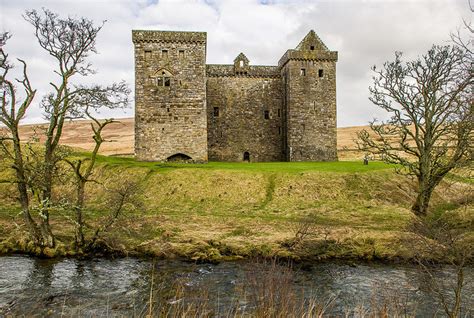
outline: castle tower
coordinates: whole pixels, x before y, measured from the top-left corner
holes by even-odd
[[[284,134],[284,150],[287,161],[332,161],[337,160],[336,143],[336,64],[338,56],[336,51],[330,51],[312,29],[295,49],[287,51],[279,61],[283,84],[283,114],[286,124]]]
[[[164,161],[183,160],[197,162],[206,162],[208,158],[207,135],[206,98],[206,32],[182,32],[133,30],[132,35],[135,51],[135,155],[138,160],[157,161]]]

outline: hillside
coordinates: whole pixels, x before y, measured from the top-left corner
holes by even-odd
[[[86,212],[87,236],[109,217],[109,189],[126,184],[130,180],[138,181],[142,190],[138,197],[140,204],[128,207],[118,222],[102,236],[108,247],[124,255],[151,255],[161,257],[182,257],[186,259],[214,261],[262,256],[276,256],[297,259],[317,259],[338,258],[398,260],[412,258],[413,250],[400,243],[409,236],[406,229],[413,217],[409,207],[415,196],[413,180],[394,174],[393,167],[376,161],[365,167],[361,162],[293,163],[251,163],[165,164],[149,162],[137,162],[131,158],[110,157],[100,156],[98,166],[97,183],[89,183]],[[24,239],[25,234],[18,205],[10,194],[16,192],[13,184],[0,184],[0,253],[27,250]],[[472,205],[465,206],[466,190],[472,191],[471,184],[445,182],[441,184],[433,199],[434,209],[452,217],[461,215],[463,219],[474,220]],[[47,252],[51,255],[72,255],[73,228],[72,213],[59,207],[51,216],[52,226],[60,241],[57,250]],[[74,191],[71,182],[63,182],[55,188],[54,197],[63,203],[73,199]],[[291,247],[291,243],[302,229],[308,234],[297,248]]]
[[[134,140],[134,118],[125,118],[119,120],[119,122],[108,126],[105,131],[105,138],[111,142],[104,143],[101,149],[101,153],[105,155],[129,155],[133,154]],[[61,141],[65,145],[86,150],[93,149],[93,142],[90,132],[90,125],[88,121],[73,121],[67,123]],[[359,159],[363,156],[358,152],[350,151],[357,148],[354,142],[357,132],[362,129],[367,129],[367,126],[356,126],[354,127],[348,127],[338,128],[338,152],[340,159]],[[42,125],[22,125],[20,131],[24,141],[36,135],[40,137],[45,136],[41,132]]]
[[[129,180],[137,181],[141,190],[135,206],[130,206],[113,227],[102,236],[107,248],[124,255],[146,255],[215,261],[260,256],[276,256],[297,259],[315,259],[342,258],[396,260],[413,258],[413,250],[401,243],[411,236],[406,230],[413,217],[410,207],[415,197],[414,179],[395,174],[393,166],[374,161],[365,167],[359,159],[363,156],[356,151],[353,139],[362,127],[338,128],[339,162],[209,163],[204,165],[139,162],[132,158],[134,137],[133,119],[123,119],[107,128],[105,136],[110,142],[104,144],[93,183],[88,183],[86,217],[88,236],[109,218],[110,189],[127,184]],[[474,210],[472,206],[472,183],[455,176],[446,179],[438,188],[433,198],[433,211],[439,215],[474,223]],[[19,252],[28,250],[18,204],[13,193],[17,193],[14,184],[0,183],[0,253]],[[51,216],[52,226],[60,241],[57,250],[47,252],[50,256],[72,255],[73,229],[72,212],[60,206]],[[80,156],[93,145],[89,136],[89,123],[85,121],[68,122],[61,143],[81,150]],[[74,201],[73,179],[63,175],[54,190],[54,198],[63,204]],[[41,126],[26,125],[20,128],[24,140],[36,136],[44,136]],[[303,244],[296,248],[291,245],[302,230],[306,232]],[[0,169],[0,179],[8,180],[12,169]]]

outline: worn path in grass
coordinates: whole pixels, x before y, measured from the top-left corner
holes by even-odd
[[[165,257],[182,257],[195,260],[219,260],[258,256],[277,256],[298,259],[355,258],[370,259],[410,259],[412,251],[400,245],[400,239],[407,236],[406,227],[412,216],[409,209],[414,197],[413,180],[394,174],[394,167],[380,162],[372,162],[366,167],[360,162],[248,163],[169,164],[150,162],[138,162],[131,158],[100,156],[98,162],[97,179],[119,184],[130,178],[140,180],[143,191],[140,196],[142,204],[134,208],[130,207],[110,231],[104,234],[103,239],[109,247],[130,254],[144,254]],[[0,184],[0,248],[5,252],[25,247],[24,230],[17,205],[11,195],[15,190],[12,185]],[[444,182],[434,196],[435,205],[449,204],[449,214],[464,213],[463,218],[474,219],[472,205],[467,209],[460,205],[466,190],[473,187],[465,182]],[[90,236],[94,227],[100,224],[107,215],[106,199],[108,195],[103,186],[92,182],[88,187],[86,219],[89,227],[86,234]],[[59,210],[52,214],[53,228],[60,240],[59,247],[51,255],[71,254],[73,230],[70,211]],[[74,192],[71,184],[65,182],[55,188],[55,198],[70,199]],[[309,221],[310,227],[300,245],[292,246],[296,233],[302,230]]]

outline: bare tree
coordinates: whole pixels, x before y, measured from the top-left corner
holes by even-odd
[[[23,66],[22,78],[16,80],[24,90],[25,96],[21,101],[17,94],[17,89],[14,81],[11,81],[9,73],[13,67],[8,60],[8,54],[4,51],[3,47],[10,36],[8,33],[2,33],[0,43],[0,90],[1,98],[0,121],[7,129],[9,133],[4,135],[0,136],[0,146],[3,154],[13,162],[12,168],[14,169],[16,179],[12,182],[17,184],[19,199],[22,211],[23,218],[36,244],[42,244],[42,239],[38,225],[31,216],[30,209],[30,201],[28,193],[28,188],[27,175],[19,131],[19,126],[20,122],[24,117],[34,98],[36,93],[36,89],[33,89],[27,74],[27,65],[23,60],[17,59]]]
[[[42,104],[48,120],[48,127],[46,131],[46,139],[44,143],[44,172],[43,177],[44,185],[41,196],[42,204],[40,211],[40,226],[48,246],[53,247],[56,242],[50,226],[49,215],[51,205],[54,170],[57,163],[55,155],[63,130],[64,122],[78,111],[75,107],[74,99],[80,90],[72,87],[71,80],[77,74],[86,76],[94,72],[86,59],[91,52],[96,52],[95,47],[96,38],[103,25],[94,26],[93,22],[84,18],[78,19],[72,18],[62,19],[56,14],[44,8],[42,14],[34,10],[26,11],[24,18],[34,27],[36,37],[40,46],[54,58],[57,66],[54,72],[59,78],[58,83],[49,83],[54,90],[44,98]]]
[[[83,88],[77,103],[82,105],[84,110],[81,117],[91,120],[91,128],[95,145],[89,157],[83,158],[70,159],[66,158],[65,161],[70,165],[74,172],[76,188],[76,201],[74,206],[75,214],[75,239],[76,247],[83,247],[85,243],[83,229],[84,225],[83,214],[85,199],[85,187],[87,183],[93,180],[92,177],[98,153],[103,142],[104,142],[103,131],[109,124],[118,123],[113,119],[109,119],[101,120],[97,119],[93,113],[94,110],[102,107],[106,107],[110,109],[125,107],[128,103],[127,99],[130,91],[127,85],[123,82],[111,85],[110,87],[102,87],[98,86],[91,88]]]
[[[50,224],[50,213],[53,207],[52,189],[58,170],[58,163],[67,157],[67,153],[63,152],[60,144],[65,122],[70,119],[85,118],[90,118],[96,109],[104,106],[111,108],[127,106],[130,90],[124,82],[104,87],[99,85],[89,86],[78,85],[73,82],[79,76],[87,76],[95,72],[86,58],[92,53],[96,53],[95,45],[97,36],[103,25],[95,26],[93,22],[87,19],[69,17],[64,19],[44,8],[40,13],[34,10],[26,11],[24,17],[34,28],[36,38],[39,44],[54,60],[56,64],[54,71],[58,79],[50,84],[53,90],[43,98],[41,104],[48,123],[45,132],[46,136],[41,155],[34,154],[37,162],[30,166],[30,177],[24,170],[26,158],[22,151],[18,127],[20,121],[25,115],[35,95],[36,91],[32,89],[26,73],[26,63],[20,60],[24,67],[24,76],[20,83],[25,89],[26,97],[23,103],[17,107],[14,87],[10,85],[11,81],[4,80],[10,68],[2,49],[2,70],[4,74],[2,78],[3,107],[0,116],[7,129],[7,135],[1,140],[12,142],[14,151],[11,156],[15,163],[14,168],[17,172],[18,184],[24,215],[36,242],[43,247],[55,247],[55,239]],[[40,217],[36,223],[28,212],[31,208],[29,190],[37,200],[36,208]],[[4,150],[8,151],[8,146],[4,146]],[[83,173],[88,173],[79,169]]]
[[[472,160],[472,145],[474,120],[472,99],[473,85],[473,74],[472,69],[473,57],[470,51],[458,46],[434,46],[424,55],[412,61],[406,62],[402,61],[402,53],[396,52],[394,61],[385,63],[380,70],[374,67],[374,85],[370,87],[371,101],[377,106],[390,113],[391,117],[388,121],[380,123],[372,122],[370,127],[375,137],[365,130],[358,133],[359,148],[370,153],[380,155],[385,162],[401,165],[401,171],[417,177],[417,198],[411,209],[418,216],[426,216],[432,194],[434,189],[451,170]]]

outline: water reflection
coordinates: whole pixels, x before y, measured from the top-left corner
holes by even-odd
[[[0,315],[51,316],[143,316],[147,310],[153,261],[130,258],[112,260],[106,259],[82,260],[73,259],[57,260],[44,260],[22,256],[0,257]],[[332,315],[341,315],[352,312],[362,304],[378,303],[395,298],[397,302],[421,316],[432,316],[439,306],[429,292],[426,276],[414,266],[400,265],[325,263],[294,270],[291,278],[293,287],[306,297],[316,296],[318,299],[333,300]],[[243,308],[249,305],[241,296],[239,291],[255,274],[255,264],[240,262],[223,263],[216,265],[187,263],[176,261],[160,261],[155,263],[154,288],[159,300],[169,302],[181,300],[172,298],[177,288],[184,288],[191,297],[206,297],[219,312],[225,312],[225,308],[238,304]],[[474,268],[466,269],[466,285],[464,308],[474,308]],[[445,267],[440,270],[438,277],[442,277],[446,282],[454,277],[451,269]]]

